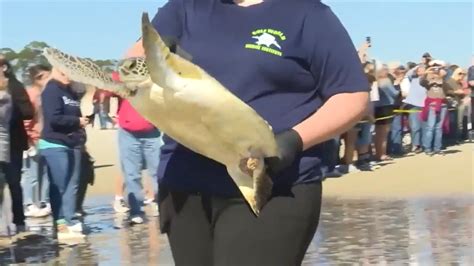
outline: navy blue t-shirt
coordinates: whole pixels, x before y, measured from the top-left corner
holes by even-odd
[[[349,92],[368,91],[369,86],[355,48],[346,30],[330,8],[316,0],[267,0],[263,3],[248,7],[241,7],[228,0],[171,0],[159,9],[152,22],[161,36],[177,38],[182,49],[192,56],[192,61],[201,67],[241,99],[252,107],[266,120],[270,123],[276,134],[295,126],[314,113],[327,99],[336,94]],[[159,174],[161,184],[175,190],[206,193],[225,196],[238,196],[238,191],[223,165],[193,152],[165,136],[160,159]],[[321,157],[328,152],[327,147],[332,147],[323,143],[307,150],[298,157],[293,165],[278,176],[274,177],[274,192],[286,190],[295,184],[315,181],[321,178]]]

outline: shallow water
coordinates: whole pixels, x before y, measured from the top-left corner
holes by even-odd
[[[473,244],[474,223],[472,219],[474,215],[474,198],[446,199],[423,199],[392,201],[372,200],[347,200],[332,198],[325,198],[321,215],[321,223],[305,257],[304,265],[338,265],[347,263],[359,265],[398,265],[402,264],[423,265],[474,265]],[[86,203],[86,211],[91,214],[85,218],[90,232],[84,243],[59,246],[50,240],[49,220],[30,221],[36,225],[37,235],[27,236],[8,246],[0,246],[0,265],[15,263],[42,263],[62,265],[174,265],[165,235],[160,235],[157,220],[150,217],[148,224],[131,227],[127,226],[123,217],[116,215],[108,202],[110,198],[93,198]]]

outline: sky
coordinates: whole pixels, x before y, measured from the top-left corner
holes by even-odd
[[[464,66],[468,66],[474,53],[473,17],[474,9],[473,0],[428,0],[394,0],[390,1],[376,0],[367,1],[335,0],[322,0],[329,5],[347,29],[355,45],[358,46],[364,41],[366,36],[371,36],[373,45],[370,55],[385,62],[392,61],[419,61],[423,52],[429,52],[435,57]],[[0,0],[0,48],[8,47],[17,51],[33,40],[43,41],[68,53],[98,59],[106,59],[121,58],[130,45],[139,37],[141,12],[147,11],[152,17],[160,6],[167,0]]]

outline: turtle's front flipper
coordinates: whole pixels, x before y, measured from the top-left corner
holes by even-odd
[[[142,32],[143,46],[145,53],[146,62],[152,81],[160,86],[172,88],[174,83],[170,81],[179,77],[181,78],[201,80],[203,77],[200,70],[197,66],[176,54],[172,53],[151,23],[147,13],[143,13],[142,18]],[[189,54],[187,57],[191,57]]]

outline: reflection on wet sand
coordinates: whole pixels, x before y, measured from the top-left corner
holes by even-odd
[[[305,258],[304,265],[328,265],[349,263],[361,265],[384,264],[388,265],[406,263],[429,265],[473,265],[473,223],[472,218],[474,214],[473,199],[423,199],[403,201],[348,200],[325,198],[321,215],[322,222]],[[85,218],[88,229],[88,237],[80,243],[72,243],[59,245],[51,240],[50,221],[30,221],[36,234],[22,236],[12,245],[0,245],[0,265],[8,263],[39,263],[77,265],[174,265],[166,237],[160,233],[157,219],[150,216],[147,224],[129,227],[123,215],[116,215],[108,204],[90,205],[87,211],[91,214]]]

